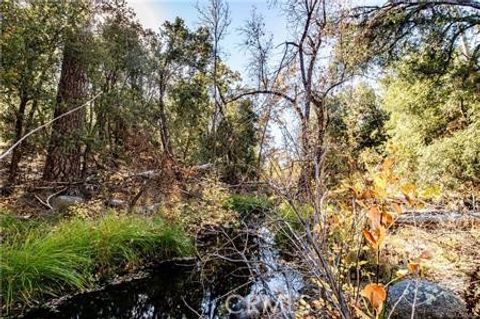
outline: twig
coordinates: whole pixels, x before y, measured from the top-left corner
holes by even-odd
[[[53,210],[53,208],[50,202],[51,199],[56,196],[62,193],[68,189],[68,187],[64,187],[59,191],[52,194],[47,197],[46,201],[43,201],[38,195],[34,195],[34,196],[40,203],[46,207],[51,210]]]
[[[182,298],[182,300],[188,309],[190,310],[198,316],[198,318],[202,318],[202,315],[199,313],[192,307],[187,303],[184,297],[185,296],[180,297]]]

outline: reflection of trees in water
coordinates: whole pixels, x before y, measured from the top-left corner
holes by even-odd
[[[170,267],[163,267],[147,278],[124,283],[109,287],[104,290],[76,296],[58,308],[59,313],[43,312],[37,312],[27,315],[26,319],[89,319],[93,318],[124,319],[198,318],[198,316],[192,309],[200,312],[204,291],[200,277],[200,272],[184,268],[178,268]],[[239,286],[247,280],[242,276],[235,276],[235,270],[234,265],[226,265],[217,271],[208,284],[212,292],[212,300],[217,296],[221,296],[227,293],[234,287]]]

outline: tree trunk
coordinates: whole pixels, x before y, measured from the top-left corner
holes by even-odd
[[[49,144],[47,157],[44,169],[43,179],[47,181],[62,181],[71,182],[79,180],[82,176],[81,145],[82,147],[81,138],[85,120],[85,111],[82,109],[56,121],[53,125]],[[82,58],[81,46],[83,45],[84,36],[80,33],[67,40],[64,51],[60,80],[58,88],[56,105],[54,118],[80,105],[85,101],[87,90],[87,79],[84,62]]]
[[[325,141],[327,124],[326,109],[323,101],[316,101],[314,103],[316,114],[316,119],[317,123],[315,132],[309,127],[309,123],[304,120],[301,124],[301,137],[302,165],[298,184],[299,192],[305,194],[309,189],[313,180],[315,180],[316,186],[319,187],[321,193],[325,192],[324,185],[324,168],[326,152]]]
[[[173,158],[173,152],[171,146],[169,131],[168,129],[165,109],[165,105],[163,99],[163,93],[162,93],[159,100],[159,112],[160,122],[161,136],[162,144],[164,149],[164,153],[168,156],[167,157]]]
[[[313,160],[312,156],[313,152],[312,147],[312,139],[310,125],[310,116],[311,100],[307,97],[305,102],[304,111],[304,116],[301,120],[300,127],[301,159],[301,169],[299,178],[298,183],[298,191],[299,195],[306,195],[309,189],[313,176]]]
[[[17,142],[22,138],[23,134],[25,112],[28,101],[26,97],[22,96],[20,102],[18,111],[16,115],[15,130],[15,136],[13,144]],[[7,185],[11,185],[14,184],[18,173],[18,169],[19,163],[21,159],[23,151],[22,145],[20,145],[13,149],[9,168],[9,172],[8,176]]]

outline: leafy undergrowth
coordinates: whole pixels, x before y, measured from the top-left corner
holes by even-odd
[[[12,217],[2,216],[2,245],[0,249],[1,258],[0,263],[2,291],[2,302],[7,313],[14,304],[30,305],[47,295],[57,295],[64,291],[74,289],[80,290],[91,286],[95,281],[97,273],[105,273],[121,266],[138,264],[141,259],[149,257],[166,258],[189,254],[192,249],[191,240],[179,226],[167,224],[161,219],[110,213],[103,217],[92,219],[75,218],[68,220],[62,220],[54,225],[44,222],[15,221]]]
[[[268,198],[263,196],[259,196],[242,194],[231,194],[224,202],[224,207],[227,209],[232,210],[238,213],[243,217],[247,217],[253,214],[264,214],[271,211],[274,207],[272,202]]]

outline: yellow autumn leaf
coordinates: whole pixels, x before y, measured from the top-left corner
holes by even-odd
[[[394,220],[392,215],[390,213],[384,212],[381,215],[381,222],[384,226],[388,228],[389,227],[393,224]]]
[[[381,226],[380,226],[376,228],[374,233],[375,233],[378,246],[380,247],[383,243],[386,236],[386,231],[385,227]]]
[[[393,203],[392,206],[396,214],[400,214],[402,213],[402,209],[400,205],[397,203]]]
[[[390,158],[386,158],[382,164],[381,169],[381,171],[386,172],[390,172],[393,166],[394,162],[393,158],[389,157]]]
[[[416,185],[412,183],[406,183],[401,186],[400,189],[404,195],[413,195],[416,191]]]

